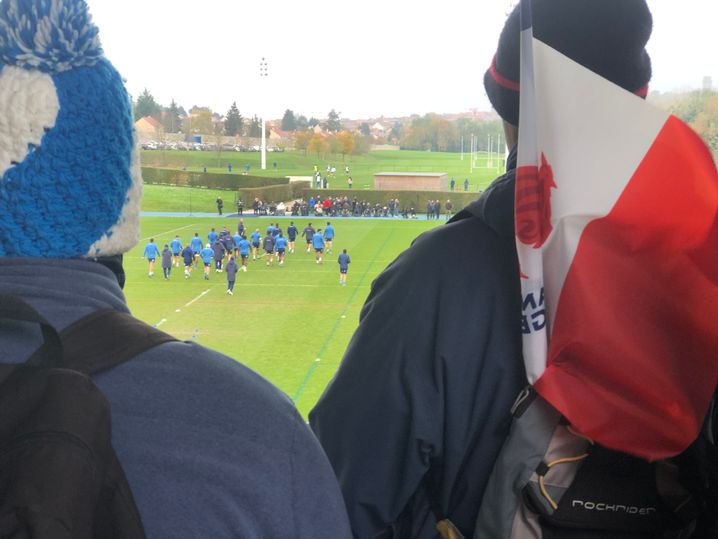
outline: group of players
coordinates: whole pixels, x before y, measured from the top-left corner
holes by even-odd
[[[315,229],[310,222],[300,233],[292,220],[287,228],[286,237],[278,222],[268,224],[264,236],[257,227],[248,239],[243,219],[240,219],[236,233],[232,234],[225,226],[219,233],[213,227],[207,235],[207,243],[196,233],[185,246],[178,235],[160,252],[152,237],[146,246],[143,255],[149,262],[149,278],[153,277],[155,260],[161,257],[164,278],[168,280],[172,267],[184,266],[184,275],[187,280],[201,259],[204,269],[204,279],[208,281],[212,265],[216,272],[222,273],[226,264],[235,259],[241,259],[241,265],[236,269],[246,272],[250,253],[253,260],[266,258],[266,266],[274,266],[275,256],[279,266],[283,266],[286,254],[295,252],[295,244],[298,237],[304,237],[306,241],[306,253],[314,250],[316,263],[323,263],[324,252],[331,253],[335,234],[334,228],[329,221],[323,230],[319,228]],[[338,259],[340,267],[340,284],[344,287],[350,259],[345,249]]]

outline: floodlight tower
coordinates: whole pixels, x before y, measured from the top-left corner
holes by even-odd
[[[266,105],[264,101],[267,94],[266,87],[266,81],[268,74],[268,65],[266,60],[263,56],[260,62],[260,86],[263,95],[261,100],[262,104],[261,119],[261,169],[266,171],[266,130],[265,123]]]

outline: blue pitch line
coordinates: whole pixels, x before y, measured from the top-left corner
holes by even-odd
[[[371,261],[367,266],[364,272],[355,286],[343,309],[315,357],[302,382],[291,399],[296,403],[301,396],[309,381],[313,375],[319,362],[316,360],[321,359],[323,353],[332,339],[341,321],[345,315],[355,296],[362,284],[366,276],[381,252],[394,233],[393,228],[386,236],[384,242],[380,245]]]

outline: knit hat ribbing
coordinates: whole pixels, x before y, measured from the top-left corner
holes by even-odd
[[[0,256],[49,257],[65,258],[107,256],[126,252],[138,241],[139,207],[142,189],[139,160],[134,133],[130,100],[120,76],[103,55],[98,36],[84,0],[3,0],[0,7]]]
[[[652,17],[644,0],[532,0],[533,32],[535,37],[585,67],[627,90],[645,97],[651,74],[651,63],[645,47],[652,31]],[[520,11],[517,5],[509,16],[501,33],[497,50],[491,65],[484,75],[484,85],[488,96],[494,108],[503,119],[514,125],[519,125],[519,61]]]

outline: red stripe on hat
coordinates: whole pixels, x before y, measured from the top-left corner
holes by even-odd
[[[520,91],[520,87],[519,83],[510,80],[504,77],[497,71],[496,66],[496,55],[494,55],[490,67],[489,71],[491,75],[495,82],[504,88],[514,91],[518,92]]]
[[[554,405],[581,433],[607,447],[653,460],[674,456],[684,450],[697,436],[718,380],[718,262],[718,177],[712,157],[701,140],[684,123],[670,116],[608,215],[586,225],[559,297],[549,349],[549,366],[535,385],[540,394]]]
[[[489,70],[491,76],[497,84],[506,89],[518,92],[520,91],[520,84],[504,77],[498,71],[496,67],[496,55],[494,55]],[[644,98],[648,95],[649,87],[650,86],[646,85],[632,92],[633,93],[638,96]]]
[[[648,95],[649,88],[648,84],[637,90],[636,89],[633,93],[638,96],[644,98]]]

